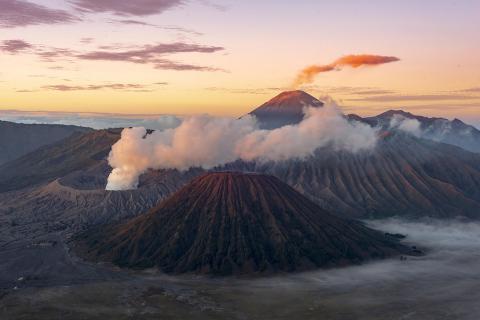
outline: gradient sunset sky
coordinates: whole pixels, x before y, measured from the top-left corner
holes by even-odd
[[[106,0],[0,0],[0,109],[139,114],[192,114],[205,113],[236,116],[243,114],[284,90],[290,89],[298,72],[309,65],[325,65],[349,54],[368,54],[397,57],[400,61],[369,67],[347,68],[319,74],[313,83],[299,87],[316,96],[330,95],[339,102],[345,112],[369,116],[391,108],[400,108],[418,114],[451,118],[456,117],[474,123],[480,123],[480,1],[427,0],[419,1],[358,0],[323,1],[305,0],[291,1],[154,0],[123,1]]]

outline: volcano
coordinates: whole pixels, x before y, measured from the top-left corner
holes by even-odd
[[[283,92],[254,110],[250,114],[256,117],[259,123],[261,129],[273,129],[287,125],[296,124],[302,121],[304,116],[303,109],[306,107],[322,107],[323,103],[307,93],[303,91],[298,90],[296,91],[291,91]]]
[[[389,236],[368,228],[361,223],[336,217],[330,214],[275,177],[264,175],[227,172],[211,173],[198,177],[146,214],[120,226],[104,226],[77,236],[79,252],[94,260],[108,260],[122,267],[145,268],[156,266],[166,273],[199,273],[221,275],[302,271],[322,267],[330,267],[357,264],[373,258],[381,258],[411,252],[408,248]]]

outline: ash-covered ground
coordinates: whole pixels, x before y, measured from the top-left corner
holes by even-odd
[[[420,222],[407,222],[395,219],[369,222],[370,226],[392,233],[401,233],[408,236],[405,241],[419,246],[428,253],[424,256],[402,260],[398,258],[347,268],[265,278],[248,279],[234,278],[213,279],[189,276],[176,277],[161,275],[152,270],[139,273],[86,263],[71,256],[61,237],[51,235],[35,242],[30,239],[2,242],[0,249],[0,319],[366,319],[370,320],[381,319],[454,319],[477,320],[480,316],[480,223],[452,221],[427,220]]]

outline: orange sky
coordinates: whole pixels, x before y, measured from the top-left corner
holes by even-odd
[[[299,71],[310,65],[327,65],[343,56],[351,54],[369,54],[399,57],[400,61],[372,67],[346,68],[317,75],[313,84],[306,84],[301,88],[316,96],[329,95],[340,102],[345,111],[366,115],[377,113],[390,108],[401,108],[419,114],[480,121],[480,44],[478,40],[478,22],[480,18],[480,3],[476,1],[411,1],[394,2],[376,1],[340,1],[328,4],[314,1],[248,1],[236,2],[174,1],[167,7],[151,5],[156,1],[138,1],[135,8],[99,6],[103,1],[81,0],[82,8],[74,8],[70,2],[61,0],[7,1],[0,4],[0,12],[12,11],[8,16],[0,14],[0,109],[128,113],[171,114],[206,113],[237,116],[245,113],[283,90],[289,89]],[[26,6],[31,17],[14,20],[19,3]]]

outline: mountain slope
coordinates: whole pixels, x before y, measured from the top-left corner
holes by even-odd
[[[84,254],[95,259],[108,259],[121,266],[145,268],[156,265],[166,272],[173,273],[189,272],[226,275],[252,273],[268,273],[280,271],[294,271],[359,263],[372,258],[382,258],[402,253],[407,253],[411,250],[379,232],[372,230],[357,222],[340,219],[328,213],[276,178],[264,175],[223,172],[204,175],[194,180],[145,215],[121,226],[105,226],[97,230],[85,232],[77,238]]]
[[[59,125],[24,124],[3,121],[0,121],[0,165],[20,157],[43,146],[51,144],[66,138],[75,133],[81,133],[91,131],[91,129],[87,128],[73,126]]]
[[[374,151],[354,153],[343,151],[336,151],[326,148],[318,150],[315,155],[302,160],[262,163],[245,163],[238,161],[226,167],[233,170],[260,172],[275,175],[318,203],[324,208],[343,216],[361,218],[382,218],[396,215],[407,217],[429,217],[443,218],[461,216],[480,220],[480,155],[468,152],[460,148],[399,133],[391,133],[380,140]]]
[[[107,157],[113,144],[120,139],[120,129],[111,129],[107,130],[99,130],[81,134],[79,133],[73,135],[68,138],[51,145],[46,146],[30,153],[20,158],[0,166],[0,192],[15,190],[41,183],[55,180],[80,169],[87,168],[96,164]]]
[[[408,119],[418,121],[420,130],[419,133],[421,137],[435,141],[446,143],[458,146],[466,150],[478,153],[480,152],[480,130],[479,130],[473,126],[467,124],[458,119],[450,120],[442,118],[418,116],[401,110],[390,110],[376,116],[364,118],[363,121],[373,126],[382,127],[388,129],[393,118],[394,119],[398,120]]]
[[[303,108],[308,107],[322,107],[323,103],[305,92],[299,90],[293,91],[283,92],[254,110],[250,114],[256,117],[259,122],[260,128],[265,129],[272,129],[301,122],[304,116],[303,112]]]

